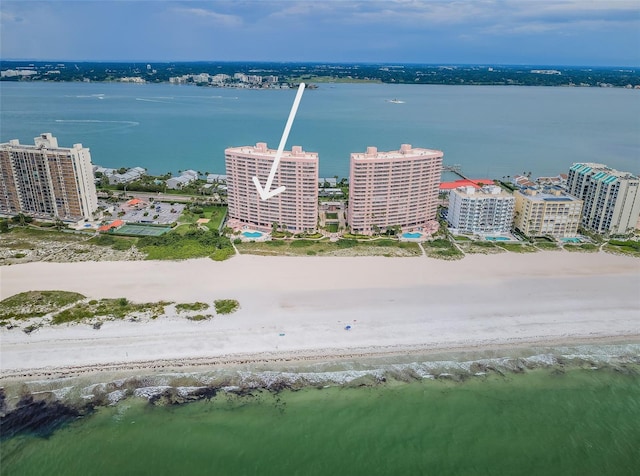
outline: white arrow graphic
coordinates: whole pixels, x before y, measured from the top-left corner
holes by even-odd
[[[285,187],[281,186],[273,190],[270,190],[288,137],[293,122],[306,85],[304,83],[300,83],[293,105],[291,110],[273,163],[264,188],[263,189],[258,178],[254,176],[253,181],[262,200],[264,201],[286,190]]]

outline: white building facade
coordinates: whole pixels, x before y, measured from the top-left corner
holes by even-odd
[[[12,140],[7,143],[0,144],[0,213],[9,216],[21,213],[41,219],[52,219],[57,218],[67,221],[79,221],[83,219],[90,219],[97,208],[97,198],[91,161],[90,151],[81,144],[74,144],[72,148],[59,147],[57,140],[51,133],[44,133],[34,139],[34,145],[21,145],[18,140]]]
[[[510,231],[513,224],[513,220],[515,204],[515,197],[496,186],[486,186],[477,191],[474,187],[460,187],[450,192],[449,199],[449,208],[447,218],[449,225],[460,233],[482,234],[491,233],[506,233]]]

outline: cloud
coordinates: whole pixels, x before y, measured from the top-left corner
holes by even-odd
[[[238,27],[243,25],[243,18],[237,15],[219,13],[203,8],[194,8],[176,7],[171,10],[176,13],[197,18],[216,25],[218,26],[231,27]]]
[[[0,45],[2,57],[111,59],[142,58],[177,60],[260,60],[416,61],[487,62],[487,58],[500,62],[538,61],[545,64],[561,46],[564,53],[563,63],[571,64],[573,54],[585,65],[591,56],[601,63],[609,50],[619,53],[625,64],[637,64],[640,52],[632,45],[637,44],[640,27],[640,0],[197,0],[123,0],[61,0],[29,1],[0,0]],[[122,30],[123,19],[136,27]],[[524,51],[530,55],[523,59]],[[597,56],[596,51],[606,51]]]
[[[13,23],[18,23],[23,22],[23,18],[21,16],[5,11],[0,11],[0,24]]]

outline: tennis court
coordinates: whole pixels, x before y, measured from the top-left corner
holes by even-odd
[[[127,224],[122,226],[112,233],[117,235],[140,236],[159,236],[171,230],[171,227],[151,226],[147,225],[131,224]]]

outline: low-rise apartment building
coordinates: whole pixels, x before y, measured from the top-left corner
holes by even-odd
[[[583,204],[582,200],[570,195],[559,189],[549,189],[542,191],[530,189],[514,192],[515,200],[515,210],[514,227],[528,236],[540,236],[547,235],[557,239],[571,237],[575,237],[580,223],[580,218]]]

